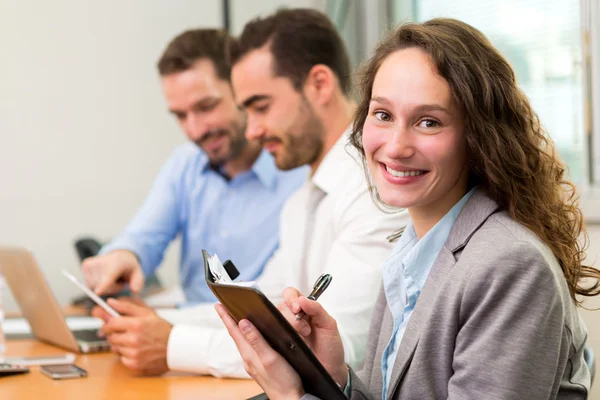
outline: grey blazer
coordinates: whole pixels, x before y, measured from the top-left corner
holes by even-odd
[[[445,244],[434,263],[405,331],[392,372],[387,399],[507,399],[524,400],[547,399],[586,399],[590,384],[590,373],[583,356],[587,333],[569,293],[561,268],[549,248],[531,232],[515,221],[481,190],[476,190],[459,215]],[[391,336],[393,325],[392,317],[382,289],[378,299],[371,324],[365,361],[359,373],[351,372],[351,400],[382,399],[382,354]],[[310,394],[302,399],[315,399]]]

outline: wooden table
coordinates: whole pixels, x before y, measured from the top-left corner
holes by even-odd
[[[123,366],[116,355],[108,352],[86,355],[77,355],[75,363],[88,372],[88,377],[79,379],[65,380],[53,380],[41,373],[38,367],[32,367],[28,374],[0,377],[0,400],[23,399],[62,399],[66,400],[95,399],[167,399],[222,400],[245,399],[261,393],[262,389],[252,380],[222,379],[171,373],[158,377],[146,377],[140,376]],[[57,355],[66,353],[62,349],[33,340],[8,340],[7,345],[7,356]]]

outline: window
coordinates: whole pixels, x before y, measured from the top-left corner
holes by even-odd
[[[509,0],[476,2],[471,0],[396,0],[391,2],[393,23],[397,24],[406,20],[425,21],[435,17],[449,17],[458,19],[470,24],[483,32],[510,62],[515,71],[519,85],[529,98],[543,125],[553,139],[561,156],[568,165],[571,178],[576,184],[585,185],[590,177],[589,145],[585,139],[590,137],[584,130],[584,103],[582,53],[581,5],[579,0]]]

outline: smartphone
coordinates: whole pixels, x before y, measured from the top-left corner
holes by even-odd
[[[45,365],[40,367],[41,372],[49,377],[53,379],[61,379],[82,378],[87,376],[87,372],[83,369],[73,364],[66,365]]]

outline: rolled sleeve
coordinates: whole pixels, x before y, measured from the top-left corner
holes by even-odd
[[[167,361],[169,369],[175,371],[182,371],[205,375],[211,375],[218,377],[250,378],[244,369],[242,360],[233,341],[224,329],[206,328],[187,325],[175,325],[172,330],[169,339],[167,353]]]

